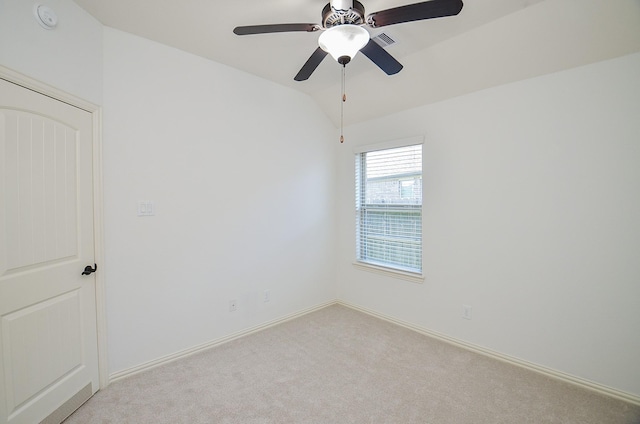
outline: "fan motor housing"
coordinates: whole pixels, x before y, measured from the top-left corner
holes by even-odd
[[[364,18],[365,10],[363,5],[359,1],[355,0],[353,2],[353,7],[348,10],[335,10],[329,2],[322,10],[322,24],[324,28],[328,28],[339,25],[346,24],[360,25],[364,23]]]

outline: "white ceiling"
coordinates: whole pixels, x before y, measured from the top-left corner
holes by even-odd
[[[639,50],[638,42],[628,41],[622,47],[614,46],[619,38],[607,35],[609,19],[612,27],[619,27],[620,14],[632,14],[624,25],[637,25],[640,14],[640,2],[636,0],[466,0],[460,14],[456,16],[389,26],[369,31],[373,37],[383,31],[397,42],[386,49],[405,66],[397,75],[387,76],[361,53],[346,67],[348,101],[345,105],[345,123],[352,123],[391,113],[421,104],[508,82]],[[241,2],[202,0],[74,0],[106,26],[144,37],[227,65],[309,94],[336,125],[339,119],[341,66],[327,56],[308,81],[297,82],[292,79],[317,46],[318,33],[286,33],[240,36],[232,34],[233,27],[244,25],[299,22],[320,23],[322,9],[328,0],[245,0]],[[608,42],[567,61],[566,51],[575,51],[581,35],[599,27]],[[412,3],[407,0],[362,0],[367,13]],[[565,41],[562,28],[569,21],[578,28]],[[536,50],[550,49],[556,53],[550,58]],[[610,6],[617,2],[627,7]],[[591,22],[596,16],[601,22]],[[537,59],[528,63],[529,56]],[[552,58],[556,64],[547,64]]]

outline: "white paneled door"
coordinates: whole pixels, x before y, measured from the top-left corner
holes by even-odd
[[[92,117],[90,113],[0,79],[0,423],[58,423],[99,389],[96,319],[95,274],[81,275],[87,265],[94,266]]]

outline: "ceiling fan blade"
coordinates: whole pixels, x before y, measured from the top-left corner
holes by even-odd
[[[328,53],[318,47],[306,62],[294,78],[295,81],[303,81],[308,79],[325,57]]]
[[[318,24],[306,23],[293,23],[291,24],[271,24],[263,25],[241,26],[234,28],[233,32],[237,35],[264,34],[265,33],[290,32],[312,32],[320,30],[321,28]]]
[[[375,28],[380,27],[407,22],[450,16],[457,15],[461,10],[463,6],[462,0],[432,0],[423,2],[407,5],[376,12],[368,15],[366,21],[368,25]]]
[[[397,73],[404,67],[400,63],[383,48],[374,41],[370,40],[360,51],[366,56],[388,75],[392,75]]]

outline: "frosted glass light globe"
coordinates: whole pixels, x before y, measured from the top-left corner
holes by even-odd
[[[318,40],[320,48],[327,52],[337,61],[343,65],[347,63],[356,55],[358,51],[368,43],[370,38],[368,31],[360,26],[351,24],[345,24],[332,27],[324,31],[320,36]]]

